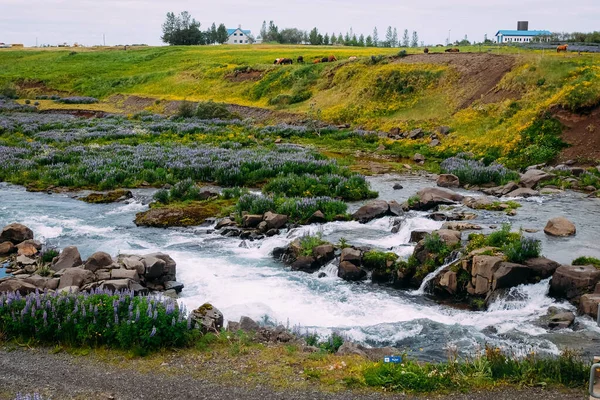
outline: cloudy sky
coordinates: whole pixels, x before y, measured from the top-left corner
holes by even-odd
[[[17,43],[33,46],[36,42],[52,44],[77,42],[87,45],[101,44],[105,33],[107,45],[139,43],[160,45],[161,25],[167,12],[189,11],[206,28],[214,21],[232,27],[240,25],[257,35],[263,20],[274,20],[279,27],[295,27],[308,30],[315,26],[322,32],[345,32],[351,28],[356,33],[370,34],[374,26],[378,27],[381,39],[387,26],[397,27],[399,32],[416,30],[421,40],[428,44],[444,43],[449,34],[453,41],[468,35],[469,40],[482,40],[486,33],[491,39],[498,29],[516,29],[516,20],[530,20],[530,29],[557,31],[591,31],[600,29],[600,0],[580,0],[569,2],[554,0],[318,0],[202,0],[196,1],[166,0],[0,0],[0,42]]]

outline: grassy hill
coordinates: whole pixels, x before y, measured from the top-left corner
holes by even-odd
[[[228,46],[141,48],[131,49],[3,50],[0,55],[0,85],[16,85],[22,97],[33,97],[38,94],[73,94],[98,97],[105,102],[88,108],[118,110],[121,101],[129,95],[150,100],[142,107],[154,112],[165,110],[155,100],[209,100],[308,115],[329,122],[385,131],[397,128],[404,132],[418,127],[432,133],[441,125],[449,126],[452,132],[438,147],[429,147],[429,138],[414,141],[380,140],[390,154],[404,155],[417,150],[439,158],[465,150],[492,159],[508,160],[516,166],[557,157],[561,147],[556,138],[562,131],[557,114],[560,109],[563,119],[593,111],[600,102],[600,55],[584,55],[478,47],[462,48],[461,54],[443,54],[443,48],[432,48],[430,54],[422,54],[422,50],[413,50],[405,57],[398,56],[398,49],[261,45],[240,47]],[[296,58],[301,55],[308,63],[288,66],[273,66],[273,59],[280,57]],[[339,62],[313,64],[312,59],[335,55]],[[593,119],[587,133],[597,136],[600,128]],[[349,61],[350,56],[359,57],[356,61]],[[55,106],[44,102],[41,107]]]

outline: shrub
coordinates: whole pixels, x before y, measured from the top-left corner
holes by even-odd
[[[206,198],[201,195],[200,190],[192,179],[188,178],[175,184],[169,191],[162,189],[155,193],[154,198],[157,202],[164,204],[168,204],[173,202],[194,201],[204,200]]]
[[[61,98],[56,100],[56,102],[66,104],[92,104],[97,103],[100,101],[98,99],[91,97],[77,96],[73,96],[71,97]]]
[[[7,83],[2,86],[0,86],[0,98],[5,97],[3,98],[12,99],[16,99],[18,98],[17,91],[15,86]]]
[[[440,254],[448,251],[447,247],[445,243],[439,235],[439,234],[435,232],[426,236],[424,239],[424,245],[425,249],[432,253],[436,254]]]
[[[519,233],[511,233],[511,224],[503,224],[501,229],[490,234],[486,239],[485,245],[493,247],[502,247],[508,244],[513,241],[517,240],[521,237]]]
[[[364,253],[362,261],[365,268],[369,269],[373,269],[386,270],[388,267],[388,262],[394,262],[398,259],[398,255],[394,253],[388,252],[388,253],[375,250],[371,250],[365,253]]]
[[[32,104],[31,103],[31,102],[28,98],[26,101],[25,99],[25,104],[28,105]]]
[[[326,243],[328,243],[322,239],[322,234],[319,234],[313,235],[305,235],[300,239],[301,253],[302,256],[312,256],[314,248]]]
[[[221,103],[217,103],[211,100],[212,101],[198,103],[195,112],[195,116],[202,119],[230,119],[236,116],[228,110],[226,104]]]
[[[48,248],[41,253],[41,258],[42,262],[47,263],[52,262],[53,259],[59,255],[59,251],[57,249],[53,248]]]
[[[263,214],[268,211],[288,215],[291,221],[298,222],[303,222],[307,220],[317,211],[321,211],[325,216],[326,220],[331,221],[338,215],[345,215],[347,210],[347,206],[344,202],[332,199],[328,197],[302,198],[296,198],[276,197],[272,198],[251,194],[241,196],[236,206],[236,210],[241,216],[244,211],[253,214]]]
[[[195,110],[194,103],[187,101],[183,100],[179,105],[177,113],[177,116],[181,118],[190,118],[194,116],[195,112]]]
[[[529,237],[519,237],[519,239],[511,241],[502,248],[503,253],[505,254],[509,262],[517,263],[521,263],[529,259],[539,257],[541,252],[541,243],[539,240]]]
[[[592,265],[598,268],[600,268],[600,259],[593,257],[588,257],[585,256],[581,257],[576,258],[578,259],[573,260],[572,265],[577,266]]]
[[[355,201],[377,197],[377,192],[370,191],[370,185],[363,176],[355,175],[348,177],[333,174],[321,175],[300,175],[290,174],[285,176],[280,176],[273,179],[263,187],[263,192],[267,194],[280,195],[291,197],[296,196],[310,197],[319,196],[326,196],[337,197],[347,201]]]
[[[500,164],[493,163],[487,166],[482,162],[457,156],[446,159],[440,165],[442,172],[456,175],[462,184],[483,184],[492,182],[498,185],[504,184],[510,181],[519,179],[519,174],[506,168]]]
[[[231,199],[239,199],[240,197],[249,193],[249,190],[246,188],[242,188],[238,186],[236,186],[237,187],[223,189],[221,193],[221,197],[226,200]]]
[[[307,333],[304,338],[308,346],[313,346],[318,348],[325,352],[335,354],[338,350],[344,343],[344,338],[340,335],[334,331],[327,339],[323,341],[320,340],[320,336],[318,334],[314,333],[311,334]]]

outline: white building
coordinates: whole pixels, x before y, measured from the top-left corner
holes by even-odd
[[[518,30],[501,30],[497,32],[496,37],[497,43],[502,43],[506,44],[511,43],[528,43],[541,40],[544,41],[548,41],[552,33],[548,31],[540,31]]]
[[[249,37],[251,34],[251,30],[242,30],[240,25],[235,29],[227,29],[229,37],[228,38],[227,44],[234,44],[232,45],[241,44],[250,44]]]

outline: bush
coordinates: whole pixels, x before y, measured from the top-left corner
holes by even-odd
[[[322,239],[321,233],[316,235],[304,235],[300,240],[301,251],[301,255],[307,257],[313,255],[313,249],[323,244],[328,243]]]
[[[9,338],[28,340],[32,339],[43,343],[52,344],[60,343],[75,346],[104,346],[134,351],[141,354],[167,347],[180,347],[189,345],[194,336],[191,326],[191,320],[186,319],[185,311],[180,308],[175,300],[165,298],[141,297],[134,297],[133,292],[120,292],[98,291],[91,294],[55,293],[33,293],[23,297],[18,294],[10,293],[0,294],[0,330]]]
[[[438,233],[435,232],[426,236],[424,239],[424,245],[425,249],[431,253],[438,254],[448,253],[448,250],[447,246]]]
[[[69,97],[57,99],[56,102],[66,104],[92,104],[97,103],[100,101],[97,99],[92,97],[74,96],[73,97]]]
[[[461,157],[452,157],[443,161],[440,165],[442,172],[456,175],[462,184],[484,184],[492,182],[498,185],[505,184],[510,181],[519,179],[519,174],[506,168],[500,164],[493,163],[487,166],[482,162]]]
[[[188,178],[175,184],[170,190],[161,189],[155,193],[154,198],[156,201],[163,204],[167,204],[175,202],[196,201],[206,200],[206,196],[200,192],[200,189],[191,178]]]
[[[48,248],[41,253],[41,258],[42,262],[47,263],[52,262],[53,259],[59,255],[59,251],[57,249],[53,248]]]
[[[227,200],[230,199],[239,199],[240,197],[249,193],[249,190],[246,188],[242,188],[237,186],[233,188],[227,188],[222,190],[221,195],[222,198]]]
[[[519,142],[511,152],[506,157],[508,166],[518,168],[551,162],[567,145],[561,138],[562,130],[562,125],[557,119],[552,117],[549,113],[537,119],[533,123],[533,124],[521,132]]]
[[[505,254],[509,262],[517,263],[521,263],[529,259],[539,257],[541,252],[541,243],[539,240],[529,237],[519,237],[519,239],[511,241],[502,248],[503,253]]]
[[[220,103],[216,103],[212,101],[198,103],[195,112],[195,116],[202,119],[231,119],[236,116],[228,110],[226,104]]]
[[[7,83],[2,86],[0,86],[0,98],[5,97],[3,98],[12,99],[16,99],[18,98],[17,91],[15,86]]]
[[[577,266],[592,265],[596,267],[596,268],[600,268],[600,259],[593,257],[588,257],[584,256],[582,257],[578,257],[577,259],[573,260],[572,265]]]
[[[354,175],[347,177],[332,174],[322,175],[302,175],[288,174],[290,175],[281,176],[274,178],[263,187],[263,192],[266,194],[281,195],[291,197],[295,197],[300,196],[304,197],[325,196],[340,198],[347,201],[355,201],[377,197],[377,192],[370,191],[370,186],[363,176],[358,175]]]
[[[371,250],[365,253],[364,253],[362,262],[365,268],[370,269],[386,270],[388,267],[388,262],[394,262],[398,259],[398,255],[390,252],[386,253],[375,250]]]
[[[335,354],[338,350],[344,343],[344,338],[339,334],[334,332],[324,341],[321,341],[319,335],[315,333],[310,334],[306,334],[304,338],[308,346],[313,346],[318,348],[325,352]]]
[[[182,101],[179,105],[177,113],[177,116],[181,118],[190,118],[194,116],[196,109],[195,111],[194,103],[187,101]]]

